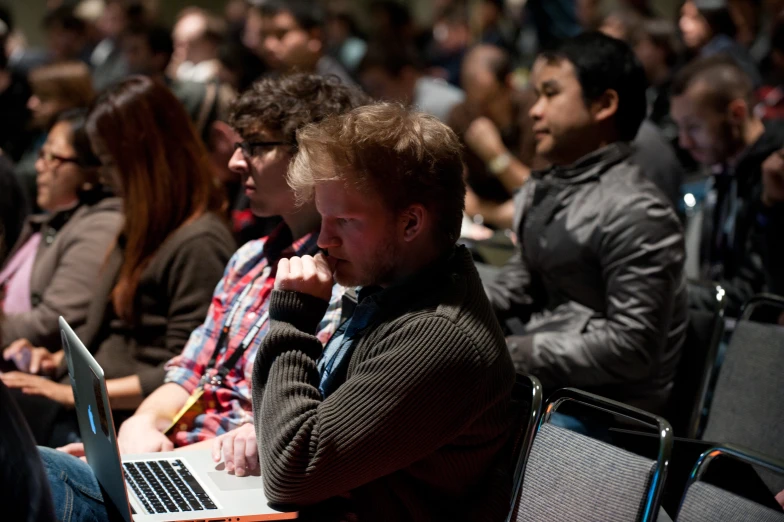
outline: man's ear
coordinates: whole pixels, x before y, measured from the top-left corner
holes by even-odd
[[[323,34],[320,28],[316,28],[309,31],[309,39],[307,45],[308,50],[314,53],[320,53],[323,48]]]
[[[608,89],[595,100],[591,104],[592,111],[594,114],[594,119],[598,122],[602,122],[617,115],[619,98],[618,93],[612,89]]]
[[[740,125],[748,119],[750,113],[748,105],[742,98],[737,98],[739,99],[732,100],[727,107],[727,116],[729,121],[734,125]]]
[[[423,233],[429,218],[429,213],[423,205],[417,203],[409,206],[406,210],[401,213],[400,222],[404,242],[411,242]]]
[[[234,143],[240,139],[234,130],[226,122],[220,121],[216,121],[212,123],[209,132],[209,148],[211,152],[218,154],[230,156],[233,152],[234,148]]]

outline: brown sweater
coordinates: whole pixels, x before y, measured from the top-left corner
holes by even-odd
[[[138,319],[135,324],[129,324],[115,315],[110,296],[122,261],[121,248],[115,249],[110,256],[102,276],[97,283],[93,300],[89,310],[82,340],[93,353],[104,371],[107,379],[138,375],[145,397],[163,384],[165,363],[174,356],[180,354],[193,330],[203,322],[211,301],[212,294],[235,247],[231,233],[221,217],[214,214],[206,214],[175,231],[161,246],[141,276],[135,299],[135,303]]]
[[[273,291],[270,308],[271,328],[262,345],[254,367],[253,407],[266,494],[271,502],[301,506],[304,517],[319,520],[332,519],[336,513],[327,514],[327,504],[334,506],[336,497],[351,498],[347,507],[359,520],[374,521],[501,520],[508,511],[511,485],[506,479],[510,457],[504,452],[514,418],[510,400],[515,373],[499,326],[490,307],[467,249],[459,247],[449,259],[444,259],[401,284],[375,294],[381,308],[356,344],[344,383],[324,401],[319,391],[319,374],[316,365],[323,348],[313,333],[328,304],[322,300],[298,293]]]

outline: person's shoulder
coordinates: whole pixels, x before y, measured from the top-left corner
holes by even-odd
[[[441,293],[439,302],[432,315],[442,320],[441,324],[445,334],[461,336],[468,342],[464,344],[465,356],[478,357],[486,362],[493,360],[498,356],[499,350],[505,350],[505,346],[503,334],[492,310],[470,253],[464,246],[456,247],[450,266],[450,275],[444,279],[448,282]]]
[[[220,248],[227,249],[234,253],[236,247],[235,243],[225,219],[221,216],[213,212],[206,212],[189,222],[184,224],[171,234],[167,242],[170,249],[178,249],[184,247],[194,250],[200,250]]]
[[[670,208],[671,204],[656,186],[645,174],[643,168],[633,156],[629,157],[611,167],[601,178],[600,184],[602,188],[602,203],[608,211],[619,212],[627,212],[636,208]]]

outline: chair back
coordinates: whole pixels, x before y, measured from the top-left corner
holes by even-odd
[[[595,520],[626,522],[655,520],[658,514],[661,492],[672,447],[672,430],[666,420],[638,409],[588,393],[572,389],[556,391],[548,402],[524,472],[522,487],[518,496],[513,518],[514,522],[561,522]],[[659,454],[655,461],[604,442],[550,423],[550,417],[565,401],[572,401],[584,406],[636,421],[657,428],[659,436]]]
[[[513,399],[519,410],[520,416],[512,454],[515,461],[513,480],[513,493],[512,502],[506,522],[513,522],[514,507],[521,486],[526,465],[531,449],[534,437],[536,433],[541,415],[543,400],[543,393],[541,384],[536,377],[516,373],[516,380],[513,390]]]
[[[710,285],[716,296],[715,308],[711,310],[689,310],[689,321],[686,338],[683,347],[665,417],[671,423],[675,436],[690,438],[697,438],[700,428],[700,422],[710,380],[716,361],[718,349],[724,329],[724,311],[726,302],[724,289],[717,285]]]
[[[777,511],[736,494],[701,480],[711,462],[718,457],[730,457],[765,468],[772,472],[780,474],[784,473],[784,464],[771,460],[747,450],[729,445],[710,449],[701,455],[692,473],[683,497],[676,522],[784,522],[784,512]]]
[[[784,327],[776,324],[767,324],[753,321],[749,318],[763,305],[784,308],[784,299],[766,296],[760,296],[746,306],[730,340],[723,363],[720,369],[708,418],[702,438],[708,441],[721,441],[742,446],[776,459],[784,460],[784,367]],[[762,477],[771,489],[777,491],[784,489],[784,476],[763,472]]]

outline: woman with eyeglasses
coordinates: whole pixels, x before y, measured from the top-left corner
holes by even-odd
[[[85,325],[77,333],[103,368],[117,425],[137,407],[146,396],[164,383],[164,363],[181,352],[192,331],[203,322],[210,304],[212,293],[235,247],[231,233],[222,215],[224,201],[219,187],[213,178],[206,152],[183,107],[164,84],[146,77],[132,76],[104,92],[91,107],[86,126],[92,147],[102,166],[102,177],[122,200],[124,223],[113,248],[102,259],[102,269],[95,272],[91,285],[93,294]],[[51,355],[29,349],[30,354],[43,353],[44,357],[34,360],[39,368],[52,368],[52,380],[19,372],[5,373],[0,378],[11,388],[21,389],[30,401],[45,398],[66,408],[48,439],[37,438],[40,445],[58,446],[75,440],[78,433],[72,408],[74,399],[62,350]]]
[[[92,293],[92,285],[103,264],[108,251],[119,231],[122,222],[121,201],[103,190],[98,180],[98,161],[92,152],[85,128],[86,109],[74,109],[61,114],[51,128],[35,164],[37,172],[37,204],[45,212],[29,217],[18,240],[0,271],[0,287],[4,296],[2,303],[4,317],[0,322],[0,348],[4,349],[4,359],[15,361],[20,370],[38,372],[37,360],[31,365],[29,347],[43,347],[39,352],[57,352],[60,348],[58,317],[63,316],[78,330],[84,326]]]

